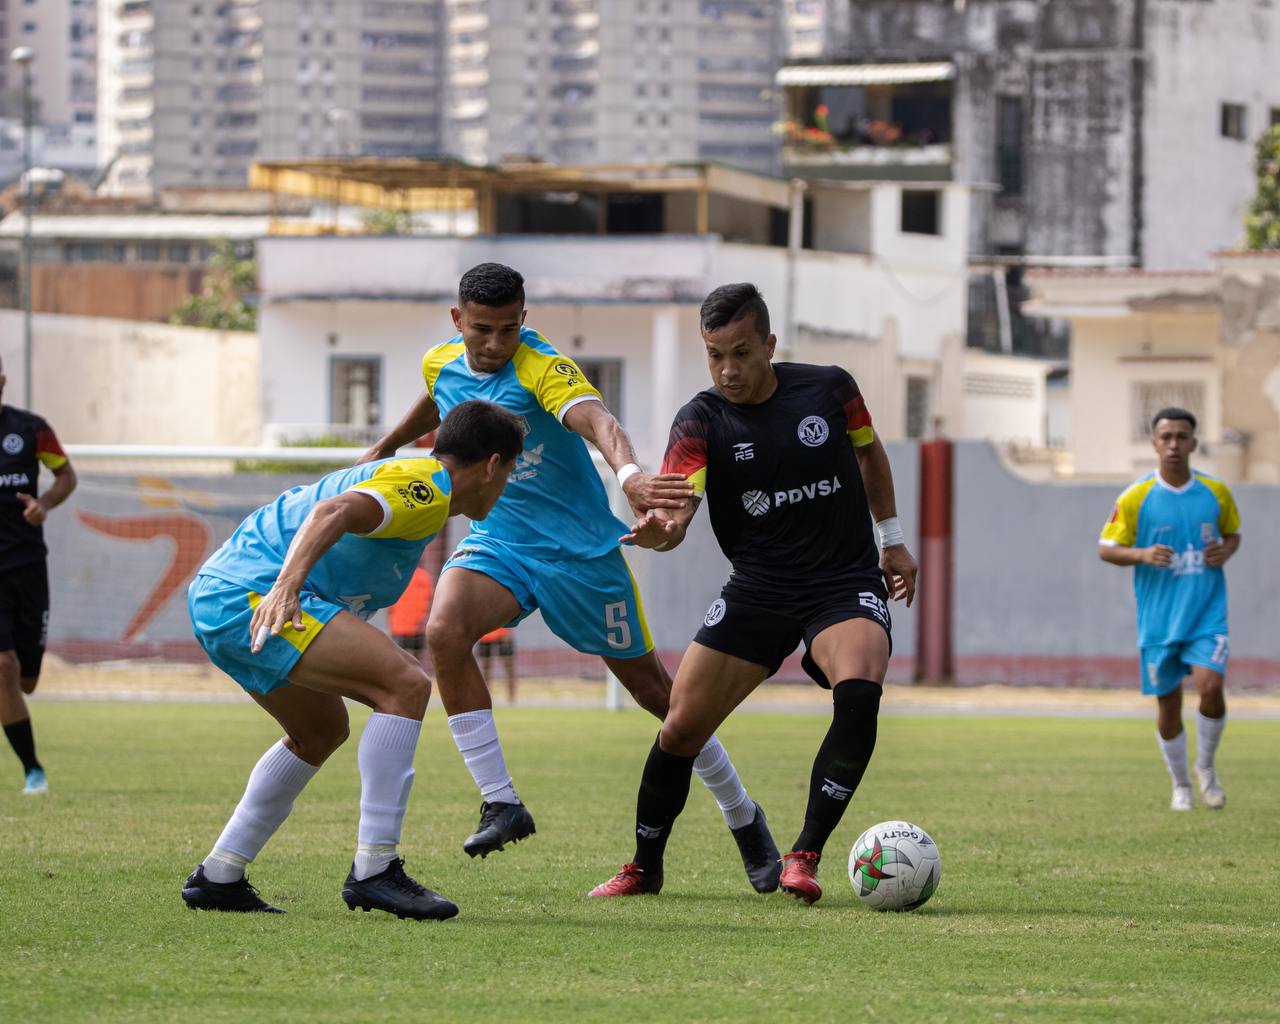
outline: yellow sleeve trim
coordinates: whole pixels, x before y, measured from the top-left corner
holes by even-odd
[[[379,500],[389,512],[381,526],[366,536],[375,539],[423,540],[439,532],[448,516],[451,496],[442,487],[436,476],[443,468],[437,460],[430,458],[407,458],[384,463],[367,479],[353,485],[351,489],[369,493]]]
[[[705,494],[706,484],[707,467],[703,466],[687,478],[689,482],[693,485],[695,497],[701,497]]]
[[[1196,473],[1197,478],[1211,491],[1218,500],[1220,511],[1218,526],[1219,532],[1222,536],[1239,533],[1241,528],[1241,518],[1233,496],[1227,485],[1222,481]]]
[[[1100,542],[1113,545],[1131,546],[1136,542],[1138,521],[1141,507],[1156,482],[1153,477],[1138,482],[1124,491],[1117,500],[1112,516],[1103,529],[1099,538]]]
[[[851,441],[852,445],[856,448],[864,447],[871,444],[875,439],[874,427],[870,426],[865,426],[854,430],[848,431],[848,435]]]
[[[554,355],[542,352],[522,343],[512,359],[520,385],[536,397],[541,407],[559,419],[563,410],[570,404],[586,399],[603,400],[599,392],[588,380],[573,360],[558,353]]]
[[[67,456],[48,452],[42,452],[38,454],[39,461],[46,467],[51,470],[56,470],[67,464],[68,460]]]
[[[434,387],[437,379],[443,367],[458,357],[464,350],[464,345],[460,342],[438,344],[427,351],[422,360],[422,370],[425,384],[429,394],[434,397]]]

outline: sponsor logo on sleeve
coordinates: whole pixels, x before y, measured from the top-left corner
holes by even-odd
[[[826,441],[829,435],[829,426],[825,418],[818,416],[808,416],[800,424],[797,431],[800,441],[808,447],[818,447]]]
[[[430,504],[434,498],[434,493],[432,488],[426,483],[420,480],[415,480],[408,487],[409,493],[413,500],[419,504],[424,505]]]

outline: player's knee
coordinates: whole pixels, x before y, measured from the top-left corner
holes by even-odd
[[[349,723],[345,716],[323,722],[315,723],[307,729],[291,731],[289,735],[290,745],[294,753],[305,762],[314,766],[322,765],[349,737],[350,731]]]
[[[437,661],[446,661],[465,656],[473,648],[473,640],[455,619],[434,616],[429,619],[426,629],[426,642],[433,659]]]
[[[659,746],[664,752],[684,757],[693,757],[697,755],[710,737],[712,730],[707,730],[696,722],[686,721],[678,716],[669,715],[662,725],[659,736]]]
[[[836,712],[851,714],[861,718],[875,718],[878,714],[882,693],[882,687],[870,679],[845,679],[835,685],[833,692],[833,707]]]
[[[425,711],[431,695],[432,687],[430,678],[420,665],[405,663],[397,674],[391,686],[393,696],[391,701],[392,707],[388,712],[406,717],[421,718]]]
[[[15,652],[11,650],[0,652],[0,685],[13,686],[18,684],[20,676],[20,669],[18,660]]]

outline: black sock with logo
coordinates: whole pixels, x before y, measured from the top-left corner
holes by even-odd
[[[877,732],[877,719],[882,690],[880,685],[862,678],[840,681],[833,689],[833,719],[813,764],[808,801],[802,831],[791,849],[821,853],[827,840],[839,823],[851,797],[861,780],[874,750]]]
[[[34,740],[30,717],[11,724],[3,726],[4,733],[14,751],[22,763],[24,773],[41,768],[40,762],[36,759]]]
[[[695,757],[682,757],[665,752],[655,739],[645,766],[637,801],[635,862],[648,873],[661,874],[665,848],[674,822],[684,808],[688,796]]]

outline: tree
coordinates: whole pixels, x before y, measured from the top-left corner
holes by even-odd
[[[1272,127],[1262,135],[1257,144],[1255,159],[1255,172],[1257,179],[1257,191],[1245,219],[1246,235],[1246,247],[1251,250],[1280,250],[1280,125]]]
[[[234,245],[228,240],[219,240],[206,264],[206,272],[200,294],[189,296],[170,316],[169,323],[221,330],[256,331],[256,308],[245,302],[245,296],[256,288],[256,260],[237,257]]]

